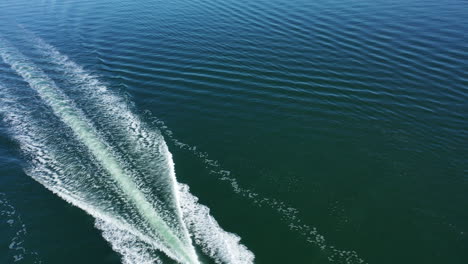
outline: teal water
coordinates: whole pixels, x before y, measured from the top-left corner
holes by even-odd
[[[367,0],[323,1],[286,0],[258,1],[213,0],[137,1],[47,1],[1,0],[0,9],[0,263],[324,263],[404,263],[468,263],[468,34],[466,1],[371,1]]]

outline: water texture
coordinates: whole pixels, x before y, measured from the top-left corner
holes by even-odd
[[[466,263],[468,259],[468,186],[468,74],[468,41],[466,19],[468,4],[464,1],[295,1],[180,0],[172,1],[14,1],[0,1],[0,210],[0,263],[422,263]]]

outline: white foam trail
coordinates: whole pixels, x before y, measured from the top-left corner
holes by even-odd
[[[117,252],[124,254],[123,259],[124,263],[158,263],[158,259],[152,254],[154,250],[163,248],[157,240],[126,222],[122,217],[111,213],[102,208],[105,201],[101,200],[96,204],[86,198],[78,189],[84,186],[76,186],[64,176],[78,175],[80,179],[84,178],[90,169],[81,170],[80,164],[67,164],[60,162],[57,155],[64,156],[62,146],[55,148],[43,143],[52,135],[59,139],[62,132],[54,133],[55,129],[42,126],[41,120],[31,119],[31,112],[38,109],[29,109],[17,99],[12,90],[7,89],[0,85],[0,92],[2,96],[0,102],[0,109],[4,122],[10,125],[10,129],[25,155],[30,155],[31,167],[27,169],[27,173],[51,191],[66,201],[82,209],[96,218],[96,226],[103,231],[103,236],[109,241]],[[127,245],[126,242],[131,243],[134,239],[149,246],[145,252],[136,245]],[[112,187],[107,185],[108,190]]]
[[[107,124],[117,129],[127,129],[121,133],[141,152],[151,153],[151,145],[146,142],[141,142],[138,138],[149,139],[159,136],[145,126],[128,108],[121,98],[113,94],[95,77],[86,72],[83,68],[72,61],[66,56],[62,54],[56,49],[39,38],[33,36],[39,49],[51,62],[56,64],[61,72],[67,77],[66,80],[75,86],[81,92],[85,95],[87,106],[102,112],[98,117],[108,117],[112,116],[113,118],[99,121],[111,123],[117,119],[117,124]],[[208,208],[197,203],[197,198],[188,192],[188,186],[179,184],[178,189],[174,191],[180,193],[176,197],[180,206],[176,207],[182,209],[183,216],[183,220],[189,228],[191,235],[195,237],[195,242],[201,246],[204,253],[212,257],[218,263],[253,263],[254,255],[244,246],[240,244],[240,238],[233,234],[224,231],[210,214]],[[167,158],[168,167],[173,168],[172,158]],[[143,163],[146,163],[154,157],[143,157]],[[167,149],[164,154],[170,157],[171,155]]]
[[[127,103],[121,98],[113,94],[95,77],[86,72],[83,68],[42,40],[33,36],[37,46],[43,55],[51,62],[57,65],[71,87],[85,95],[80,98],[85,98],[84,108],[95,123],[104,124],[109,133],[101,137],[102,142],[109,138],[114,142],[120,142],[120,146],[125,152],[125,160],[137,167],[141,173],[150,175],[157,171],[163,171],[175,179],[174,168],[171,155],[160,133],[151,130],[131,112]],[[116,214],[109,214],[100,204],[96,205],[89,200],[82,201],[82,196],[68,190],[76,183],[69,181],[62,183],[64,173],[78,173],[92,169],[76,171],[72,168],[64,168],[63,164],[56,164],[57,157],[48,145],[37,145],[40,139],[27,140],[26,132],[33,131],[32,135],[37,137],[39,127],[25,128],[25,124],[34,124],[34,120],[23,120],[15,123],[20,127],[17,132],[20,137],[27,152],[35,153],[34,168],[29,173],[62,198],[92,214],[97,219],[96,226],[103,231],[103,235],[111,244],[114,250],[122,254],[124,263],[151,263],[160,261],[154,254],[154,247],[159,248],[172,257],[165,248],[133,225],[127,223]],[[244,246],[239,243],[240,237],[223,230],[209,212],[208,208],[197,203],[198,199],[188,192],[188,187],[184,185],[172,184],[168,185],[167,182],[154,182],[154,177],[144,177],[138,180],[138,187],[144,191],[145,186],[167,185],[173,188],[169,194],[173,201],[171,209],[178,211],[175,221],[168,221],[171,228],[176,231],[187,232],[185,225],[189,226],[189,231],[206,255],[211,256],[216,263],[233,263],[244,264],[253,263],[254,255]],[[170,225],[180,220],[186,223],[178,226]],[[63,155],[63,149],[58,149],[55,154]],[[167,220],[173,217],[164,214],[164,210],[160,210]],[[44,131],[45,136],[54,132]],[[24,119],[24,113],[17,114]],[[151,197],[144,197],[151,202]],[[105,185],[113,185],[107,181]],[[95,181],[95,177],[89,180]],[[81,112],[80,117],[85,115]]]
[[[254,259],[254,255],[244,246],[240,244],[240,237],[231,233],[224,231],[210,214],[209,208],[198,203],[198,198],[192,195],[189,191],[189,187],[184,184],[179,184],[179,194],[181,194],[182,208],[184,219],[192,234],[196,243],[200,245],[204,250],[205,253],[213,258],[216,263],[253,263]]]
[[[198,258],[192,245],[188,233],[181,237],[174,233],[164,220],[157,212],[151,203],[149,203],[145,196],[127,174],[124,168],[121,167],[118,159],[110,148],[101,138],[95,129],[80,110],[60,91],[53,81],[17,50],[4,40],[0,39],[0,55],[3,59],[5,63],[9,64],[38,94],[61,120],[72,130],[74,134],[87,148],[92,153],[95,158],[112,177],[117,183],[121,189],[138,209],[138,211],[153,228],[156,237],[161,241],[163,251],[171,257],[184,263],[199,263]]]
[[[160,258],[153,253],[152,246],[144,241],[139,237],[124,229],[118,227],[111,223],[101,219],[97,219],[95,225],[99,229],[103,231],[102,234],[105,239],[110,243],[114,251],[119,252],[122,256],[122,264],[163,264]]]

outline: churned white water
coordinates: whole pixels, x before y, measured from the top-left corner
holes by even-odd
[[[96,218],[96,227],[103,231],[103,236],[122,257],[123,263],[161,263],[158,251],[180,263],[201,263],[195,251],[194,242],[217,263],[252,263],[255,255],[240,243],[240,237],[223,230],[209,212],[208,208],[199,204],[186,185],[177,183],[171,154],[161,134],[143,123],[124,100],[111,92],[96,78],[41,39],[34,37],[36,48],[51,64],[56,66],[72,89],[82,93],[79,100],[69,97],[66,90],[60,88],[44,71],[6,40],[0,38],[0,56],[33,90],[38,97],[34,99],[23,98],[8,87],[1,87],[2,100],[0,106],[5,120],[29,161],[28,174],[63,199],[81,208]]]

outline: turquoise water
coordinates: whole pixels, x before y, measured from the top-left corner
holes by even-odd
[[[468,48],[467,3],[463,1],[312,1],[296,0],[250,1],[218,0],[134,1],[16,1],[2,0],[0,10],[0,263],[340,263],[344,264],[367,263],[468,263]]]

